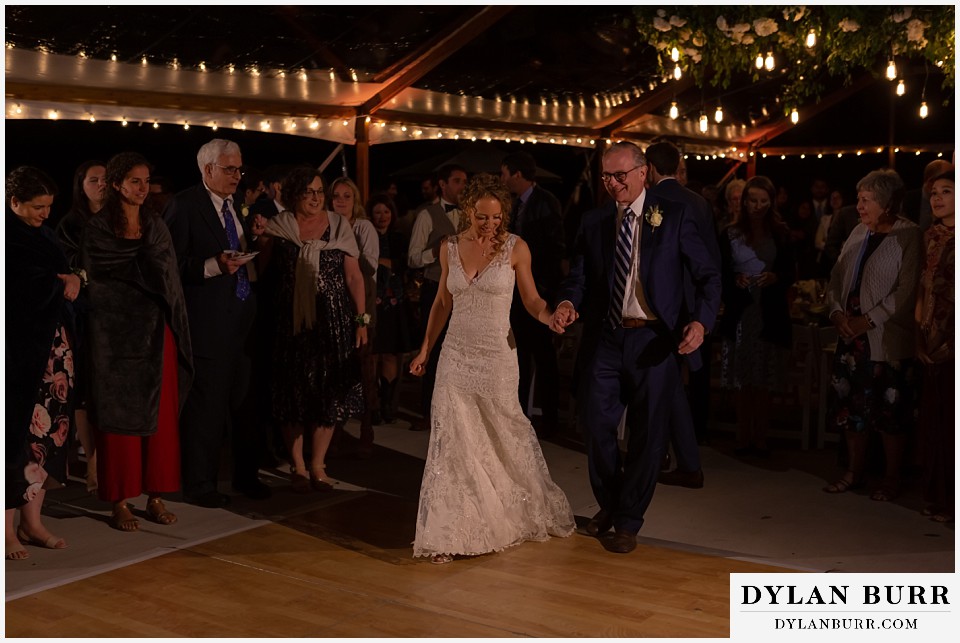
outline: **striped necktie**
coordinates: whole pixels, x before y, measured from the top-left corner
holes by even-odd
[[[229,199],[224,199],[221,212],[223,216],[225,229],[230,249],[238,251],[241,250],[238,231],[235,223],[234,218],[229,206]],[[250,286],[246,266],[242,265],[237,272],[236,296],[242,301],[247,299],[250,293]]]
[[[624,211],[623,217],[618,233],[614,266],[614,280],[610,303],[609,316],[611,327],[615,328],[620,325],[622,318],[623,304],[626,291],[627,278],[630,272],[632,256],[633,230],[633,224],[636,217],[633,211],[628,206]]]

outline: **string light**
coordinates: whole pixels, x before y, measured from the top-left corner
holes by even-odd
[[[676,120],[679,115],[679,110],[675,99],[671,104],[669,115],[671,119]]]
[[[678,62],[679,60],[680,53],[677,47],[673,47],[671,51],[671,58],[673,62]]]
[[[715,120],[718,124],[722,122],[724,116],[722,106],[718,104],[714,116]]]
[[[771,51],[767,53],[767,56],[764,62],[764,66],[767,71],[773,71],[775,67],[775,61],[773,53]]]
[[[763,69],[764,63],[764,59],[762,54],[758,54],[757,59],[756,57],[755,65],[758,70]]]
[[[218,125],[217,121],[213,121],[211,128],[212,131],[217,131],[218,129]]]
[[[88,118],[89,122],[94,123],[96,122],[96,119],[93,113],[90,113],[89,117]]]
[[[145,56],[143,56],[141,60],[142,67],[143,66],[147,66],[148,62],[147,57]]]
[[[929,110],[927,104],[924,100],[921,104],[919,111],[919,115],[921,119],[927,118]]]
[[[22,108],[20,104],[16,104],[15,109],[15,113],[17,114],[21,114],[22,112]]]
[[[790,115],[791,121],[793,124],[797,124],[799,120],[799,114],[796,108],[793,108]]]
[[[352,69],[351,70],[351,78],[354,82],[358,82],[358,76],[356,71]]]
[[[235,67],[233,63],[229,64],[227,70],[229,74],[234,74],[235,72]]]
[[[198,66],[199,70],[202,72],[206,72],[207,68],[205,62],[201,61]]]
[[[159,124],[158,121],[155,120],[153,123],[153,127],[154,129],[158,129],[159,128]]]
[[[699,129],[701,133],[706,133],[708,129],[708,120],[706,114],[702,113],[701,112],[699,120]]]
[[[905,93],[905,83],[903,79],[900,79],[897,86],[896,91],[897,96],[903,96]]]
[[[673,75],[676,80],[680,80],[682,77],[682,72],[680,67],[678,63],[674,68]]]
[[[57,110],[51,110],[48,115],[51,120],[56,120],[59,118],[59,114]]]
[[[112,53],[110,57],[110,60],[113,62],[117,62],[117,55],[116,53]]]
[[[886,76],[888,80],[892,81],[897,78],[897,70],[895,62],[893,58],[891,58],[888,63],[886,71]]]
[[[183,126],[184,130],[189,130],[190,128],[190,126],[188,122],[184,122]]]
[[[121,124],[123,127],[127,127],[128,126],[128,122],[126,118],[122,116],[121,120]]]
[[[806,39],[806,43],[805,43],[808,48],[813,48],[816,44],[817,39],[815,30],[811,29],[808,33]]]
[[[317,119],[313,119],[310,124],[310,128],[315,130],[319,128],[320,123]]]

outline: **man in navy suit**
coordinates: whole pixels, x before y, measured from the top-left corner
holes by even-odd
[[[661,473],[658,482],[694,488],[703,487],[703,477],[698,448],[698,438],[705,438],[709,411],[710,385],[710,369],[709,338],[700,351],[702,364],[699,369],[690,371],[688,380],[689,402],[681,389],[677,391],[669,438],[674,450],[677,464],[675,471]],[[703,197],[680,184],[678,176],[682,156],[679,149],[670,142],[662,141],[650,145],[646,150],[649,172],[650,195],[681,203],[694,222],[713,260],[720,266],[720,252],[711,208]],[[688,311],[695,305],[696,288],[689,272],[685,267],[684,300]]]
[[[570,273],[561,286],[551,327],[560,333],[582,313],[585,326],[578,359],[580,373],[578,398],[582,425],[586,429],[590,483],[601,510],[588,523],[586,533],[597,536],[615,527],[615,536],[603,544],[614,553],[630,553],[636,546],[636,537],[655,489],[675,396],[682,385],[678,355],[685,355],[695,369],[700,363],[697,351],[716,317],[720,302],[720,271],[692,218],[681,204],[650,195],[645,189],[648,162],[639,147],[626,141],[612,145],[603,155],[601,177],[613,202],[584,214],[572,256]],[[621,460],[616,431],[628,404],[639,420],[631,429],[625,462]],[[690,308],[684,302],[685,269],[696,285],[696,296]]]
[[[218,492],[217,485],[224,437],[228,428],[232,434],[233,488],[251,498],[262,499],[270,496],[270,489],[258,479],[258,447],[262,442],[255,437],[255,399],[250,393],[251,359],[253,344],[251,333],[256,311],[255,275],[252,264],[233,258],[231,251],[252,251],[254,238],[262,232],[265,220],[260,216],[251,217],[251,230],[245,230],[232,199],[243,172],[240,150],[235,142],[216,138],[200,148],[197,159],[202,176],[201,183],[178,194],[170,201],[164,215],[170,230],[180,270],[194,351],[196,376],[183,408],[180,427],[183,492],[185,501],[204,507],[223,507],[230,498]]]

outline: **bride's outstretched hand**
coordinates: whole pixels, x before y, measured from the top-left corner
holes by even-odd
[[[428,355],[422,351],[411,361],[409,372],[413,375],[419,377],[425,375],[426,363]]]

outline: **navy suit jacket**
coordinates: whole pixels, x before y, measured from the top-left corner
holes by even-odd
[[[514,212],[512,230],[528,244],[531,255],[531,270],[539,295],[549,301],[555,293],[562,279],[562,262],[565,257],[565,248],[563,224],[560,203],[554,195],[536,184],[519,217]]]
[[[664,323],[678,345],[682,336],[684,326],[691,321],[699,321],[707,331],[712,329],[720,306],[721,278],[719,262],[707,247],[693,217],[687,213],[682,204],[656,196],[648,191],[640,219],[642,229],[639,272],[646,299],[654,314]],[[617,225],[617,206],[612,202],[584,214],[572,256],[570,273],[561,286],[557,301],[570,300],[581,316],[584,324],[584,332],[581,350],[590,352],[604,330],[609,329],[607,318],[613,286]],[[685,269],[697,285],[691,307],[684,302]],[[646,214],[654,205],[662,211],[662,223],[654,229],[647,220]],[[698,369],[702,363],[698,351],[687,356],[691,369]]]
[[[230,275],[224,274],[209,278],[204,278],[204,261],[230,248],[225,229],[206,189],[202,183],[176,194],[169,202],[163,215],[170,230],[179,266],[188,315],[194,354],[198,357],[222,358],[242,349],[253,322],[256,306],[256,299],[253,293],[243,302],[236,297],[237,274]]]

